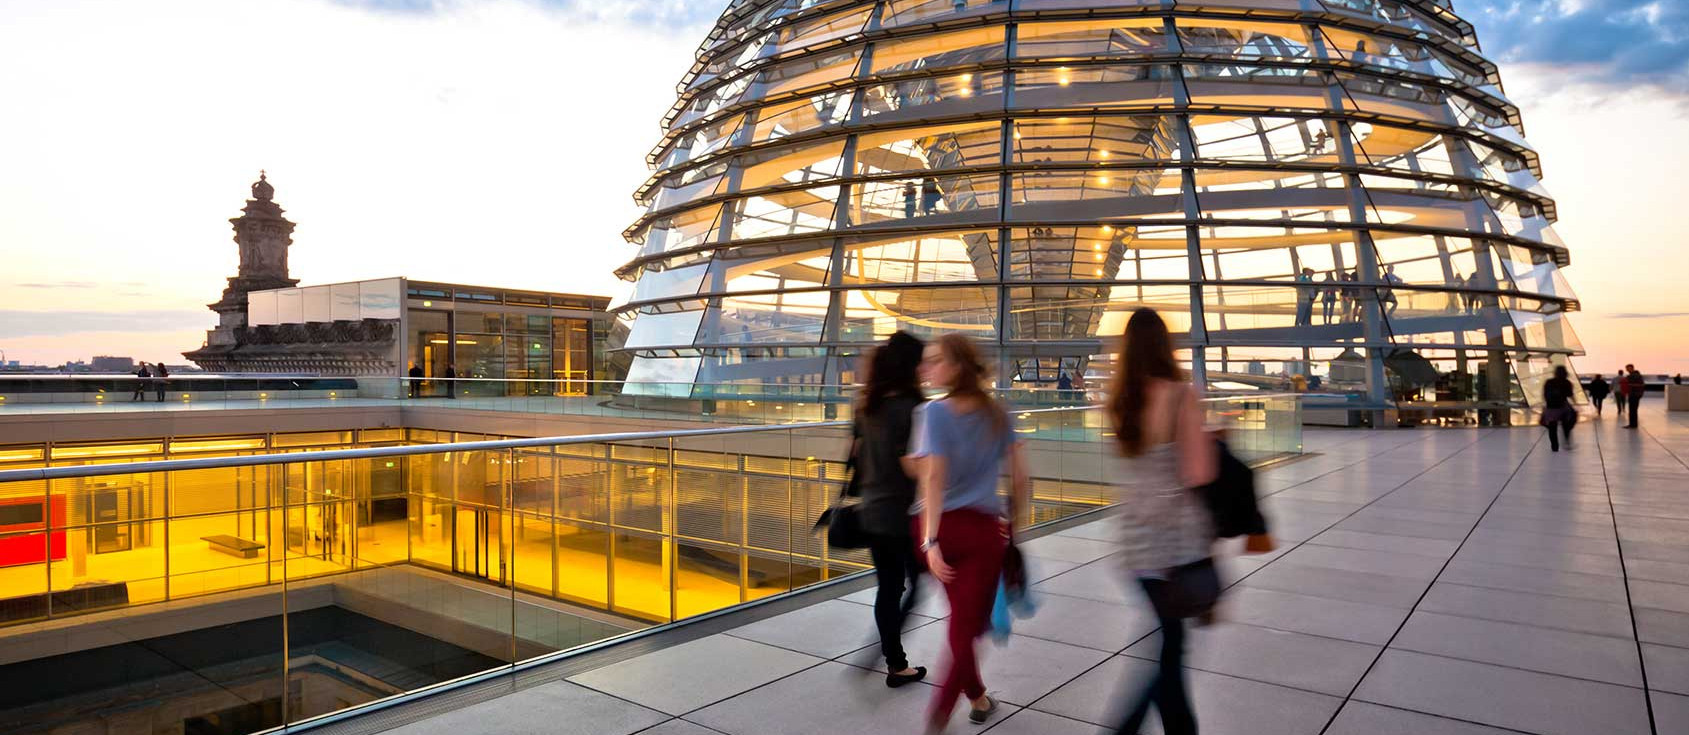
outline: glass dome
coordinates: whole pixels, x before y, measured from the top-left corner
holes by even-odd
[[[1125,0],[742,0],[729,6],[702,46],[649,160],[656,173],[636,194],[648,211],[625,232],[638,254],[618,271],[637,286],[619,316],[630,381],[849,383],[863,348],[900,328],[924,337],[950,331],[974,335],[995,355],[1004,387],[1098,386],[1126,317],[1137,308],[1156,308],[1178,334],[1193,372],[1212,386],[1276,389],[1307,381],[1311,391],[1346,395],[1351,405],[1456,409],[1516,407],[1537,396],[1544,375],[1581,349],[1564,316],[1578,306],[1560,271],[1570,260],[1552,228],[1556,209],[1539,182],[1540,168],[1492,63],[1479,55],[1473,29],[1446,4],[1424,0],[1230,0],[1166,3]]]

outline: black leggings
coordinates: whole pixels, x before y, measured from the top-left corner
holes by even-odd
[[[1568,445],[1570,444],[1570,435],[1575,422],[1575,416],[1570,416],[1551,423],[1546,426],[1551,445],[1551,451],[1558,451],[1561,445],[1560,436],[1563,434]]]
[[[1164,735],[1196,735],[1197,727],[1186,690],[1183,662],[1185,629],[1183,618],[1166,614],[1156,605],[1162,640],[1157,672],[1152,680],[1141,690],[1135,694],[1135,703],[1127,713],[1116,731],[1118,735],[1138,735],[1151,705],[1155,706],[1160,715]],[[1161,586],[1169,584],[1164,580],[1141,579],[1140,582],[1152,603],[1161,597]]]
[[[912,538],[904,536],[876,536],[870,538],[869,550],[875,569],[878,587],[874,607],[874,615],[880,638],[882,652],[890,673],[908,668],[908,661],[901,642],[901,633],[910,612],[916,603],[918,579],[922,570]]]

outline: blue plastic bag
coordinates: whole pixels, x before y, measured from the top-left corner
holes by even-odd
[[[1012,618],[1027,619],[1036,613],[1036,605],[1032,598],[1029,588],[1020,588],[1012,592],[1000,579],[990,619],[990,630],[993,642],[999,645],[1005,644],[1012,632]]]

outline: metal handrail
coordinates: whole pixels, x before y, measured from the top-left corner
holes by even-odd
[[[0,483],[20,481],[64,479],[107,475],[254,466],[305,462],[436,454],[463,451],[492,450],[706,436],[849,426],[851,422],[840,420],[802,423],[645,432],[632,432],[382,447],[311,451],[261,455],[147,461],[115,464],[16,469],[0,471]]]
[[[454,452],[510,449],[742,434],[777,431],[845,427],[852,423],[846,420],[641,432],[627,432],[398,446],[310,451],[289,453],[131,462],[127,463],[0,470],[0,483],[79,478],[109,475],[273,465],[306,462],[437,454]],[[1094,410],[1100,405],[1083,405],[1018,410],[1010,408],[1008,412],[1019,415]],[[1291,393],[1206,397],[1201,403],[1219,403],[1245,399],[1252,400],[1299,396]]]

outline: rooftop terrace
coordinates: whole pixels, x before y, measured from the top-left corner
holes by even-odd
[[[1645,408],[1642,431],[1624,431],[1610,418],[1580,426],[1576,450],[1550,454],[1540,431],[1524,429],[1361,432],[1309,430],[1305,441],[1312,456],[1265,471],[1260,480],[1282,549],[1272,555],[1227,559],[1231,587],[1221,623],[1193,635],[1190,679],[1204,733],[1367,735],[1500,735],[1504,733],[1689,733],[1689,428],[1689,416]],[[868,670],[873,664],[869,580],[851,579],[468,686],[319,726],[318,733],[574,733],[602,735],[790,735],[849,732],[914,732],[930,693],[926,684],[890,691]],[[1154,648],[1154,620],[1115,564],[1107,521],[1093,514],[1068,520],[1023,547],[1033,560],[1041,608],[1033,619],[1018,622],[1006,648],[988,650],[985,679],[1008,706],[984,731],[1002,735],[1092,733],[1109,720],[1124,680],[1147,674]],[[937,666],[945,610],[941,599],[927,599],[906,640],[915,663]]]

